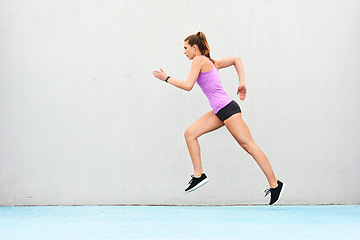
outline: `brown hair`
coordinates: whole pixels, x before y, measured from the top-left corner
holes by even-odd
[[[215,62],[210,56],[210,49],[208,43],[204,34],[200,31],[197,33],[189,36],[183,41],[188,41],[189,45],[192,46],[195,44],[198,46],[200,51],[202,55],[204,55],[208,58],[215,64]]]

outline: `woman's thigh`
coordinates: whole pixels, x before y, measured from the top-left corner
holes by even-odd
[[[243,121],[241,113],[238,113],[231,116],[231,117],[224,121],[225,124],[227,128],[232,135],[239,144],[243,147],[250,147],[250,146],[255,144],[249,129],[245,122]]]
[[[215,130],[225,125],[224,124],[213,112],[214,111],[210,111],[203,116],[190,126],[185,132],[185,138],[189,139],[190,138],[197,138],[204,134]]]

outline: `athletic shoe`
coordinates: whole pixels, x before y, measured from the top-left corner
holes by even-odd
[[[271,199],[269,205],[271,205],[275,203],[280,197],[285,184],[284,185],[281,181],[277,180],[278,186],[275,188],[266,189],[264,192],[266,193],[265,196],[266,197],[270,192],[271,194]]]
[[[185,191],[186,192],[191,192],[197,189],[207,183],[209,180],[205,174],[204,172],[200,177],[194,177],[194,175],[190,176],[193,178],[189,181],[189,185]]]

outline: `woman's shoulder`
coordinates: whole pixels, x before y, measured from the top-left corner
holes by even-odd
[[[192,61],[193,65],[196,65],[201,67],[201,68],[205,65],[207,64],[207,57],[203,56],[195,56]]]
[[[205,65],[209,65],[210,64],[211,66],[211,60],[207,57],[203,55],[199,56],[195,56],[193,60],[194,61],[199,64],[203,66]]]
[[[195,64],[199,66],[201,70],[199,71],[201,72],[205,72],[209,71],[213,69],[213,65],[208,57],[201,55],[202,56],[198,56],[194,57],[193,62]]]

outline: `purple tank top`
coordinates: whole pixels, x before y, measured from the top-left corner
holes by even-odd
[[[221,109],[231,102],[232,100],[223,89],[219,77],[218,69],[215,67],[211,60],[209,61],[213,64],[213,69],[209,71],[200,73],[197,79],[197,83],[200,87],[208,99],[211,107],[213,110],[215,114]]]

